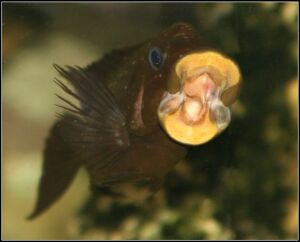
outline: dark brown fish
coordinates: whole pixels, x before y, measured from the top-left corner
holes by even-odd
[[[239,71],[235,63],[223,55],[205,45],[201,37],[191,25],[184,23],[178,23],[159,34],[156,38],[140,44],[111,52],[98,61],[84,68],[67,66],[63,68],[55,66],[59,73],[74,86],[74,92],[59,80],[55,81],[65,92],[80,102],[80,106],[75,105],[63,97],[57,96],[67,104],[64,108],[67,112],[60,115],[50,132],[44,153],[43,173],[40,182],[36,206],[29,219],[35,218],[54,203],[66,191],[81,165],[87,168],[92,186],[109,187],[125,183],[140,183],[147,184],[150,191],[154,192],[160,187],[165,176],[186,154],[186,145],[197,145],[209,141],[226,128],[230,121],[230,111],[228,107],[236,98],[240,79]]]

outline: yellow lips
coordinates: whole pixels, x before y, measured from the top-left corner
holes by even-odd
[[[188,125],[181,121],[180,116],[180,110],[178,110],[173,114],[167,115],[163,118],[162,122],[166,131],[169,135],[173,139],[181,143],[189,145],[199,145],[207,142],[213,138],[218,132],[217,125],[210,121],[208,112],[207,111],[200,125],[193,125],[195,126]]]
[[[160,108],[158,112],[159,119],[162,126],[171,138],[181,143],[189,145],[199,145],[209,141],[226,128],[230,121],[230,113],[227,106],[234,102],[237,96],[240,80],[240,73],[238,67],[233,61],[217,52],[210,51],[200,52],[190,54],[182,58],[176,65],[176,72],[177,76],[182,82],[182,87],[179,93],[173,94],[174,98],[181,97],[181,103],[177,107],[176,111],[169,112],[165,112]],[[216,113],[218,109],[214,109],[215,105],[220,105],[228,110],[229,117],[226,123],[222,123],[222,115]],[[195,122],[188,122],[185,118],[194,113],[199,113],[199,107],[203,108],[201,118]],[[198,106],[192,103],[200,97],[202,101]],[[196,81],[195,84],[188,81],[192,79],[203,80],[203,82]],[[188,102],[191,102],[190,110],[186,108]],[[167,101],[162,101],[162,105],[166,105]],[[173,95],[169,93],[168,99]]]

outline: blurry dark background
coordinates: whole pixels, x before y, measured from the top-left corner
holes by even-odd
[[[3,239],[190,239],[290,239],[298,237],[298,151],[297,147],[298,115],[298,3],[228,3],[163,3],[136,4],[132,3],[93,3],[51,4],[33,3],[3,4],[2,88],[3,100],[3,176],[2,225]],[[239,100],[232,106],[233,120],[228,129],[221,135],[207,144],[192,148],[185,161],[181,162],[167,178],[163,189],[159,191],[151,202],[139,207],[128,204],[120,204],[98,194],[90,194],[86,171],[81,171],[73,185],[61,200],[37,220],[31,222],[25,221],[34,204],[41,166],[43,146],[49,128],[55,117],[57,99],[53,94],[61,92],[52,81],[56,75],[52,63],[85,66],[112,49],[137,43],[153,36],[161,30],[178,21],[189,21],[215,46],[230,56],[239,64],[243,77],[243,84]]]

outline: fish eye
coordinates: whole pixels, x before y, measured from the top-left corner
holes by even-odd
[[[157,71],[158,70],[160,69],[163,63],[163,57],[160,49],[156,47],[152,47],[152,49],[151,47],[149,51],[148,58],[149,62],[152,68]]]

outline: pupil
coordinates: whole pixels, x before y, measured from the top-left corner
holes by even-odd
[[[159,53],[157,51],[153,51],[152,56],[152,61],[154,65],[158,67],[161,61],[161,59]]]
[[[148,60],[151,66],[154,70],[158,70],[162,65],[163,60],[160,50],[156,47],[154,47],[150,49],[148,57]]]

